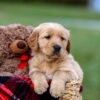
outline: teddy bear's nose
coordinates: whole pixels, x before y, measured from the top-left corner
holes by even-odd
[[[22,49],[26,48],[26,44],[24,42],[20,41],[17,43],[17,47],[20,49]]]

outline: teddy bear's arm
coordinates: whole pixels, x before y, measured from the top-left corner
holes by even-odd
[[[14,75],[9,72],[0,72],[0,76],[12,76]]]

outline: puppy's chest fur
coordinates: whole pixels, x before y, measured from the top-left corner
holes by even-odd
[[[60,59],[55,60],[51,61],[46,60],[46,58],[41,56],[42,55],[39,55],[35,56],[31,59],[29,63],[32,65],[32,69],[36,69],[38,71],[42,72],[46,75],[47,79],[51,79],[56,71],[59,70],[60,66],[61,67],[62,60]]]

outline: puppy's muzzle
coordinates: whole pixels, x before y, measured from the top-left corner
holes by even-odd
[[[60,46],[57,44],[53,46],[54,52],[54,54],[59,54],[60,50],[61,50],[61,46]]]

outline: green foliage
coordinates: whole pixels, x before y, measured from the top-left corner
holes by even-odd
[[[90,12],[89,10],[82,8],[75,8],[66,6],[52,5],[48,5],[42,4],[44,5],[36,4],[15,4],[17,3],[13,4],[9,3],[10,4],[0,3],[0,22],[1,26],[3,24],[20,23],[28,25],[38,25],[39,23],[51,21],[58,22],[62,22],[60,23],[64,24],[66,23],[62,20],[65,19],[71,18],[74,19],[84,19],[88,20],[91,19],[100,20],[100,14],[98,14],[94,12]],[[69,28],[71,31],[71,37],[72,53],[75,57],[75,58],[80,64],[81,65],[84,72],[84,90],[83,95],[84,99],[82,100],[100,100],[99,97],[100,91],[99,93],[100,87],[100,80],[99,75],[100,71],[100,44],[99,46],[100,38],[100,30],[97,30],[81,28],[77,26],[74,27],[70,25]],[[65,25],[66,26],[67,28],[67,25]]]

